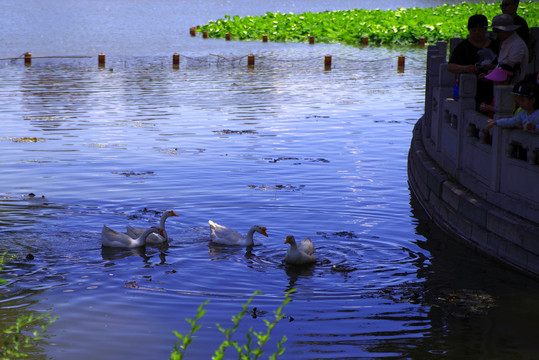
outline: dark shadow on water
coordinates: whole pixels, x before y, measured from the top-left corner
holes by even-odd
[[[166,255],[169,245],[166,243],[157,245],[145,246],[134,248],[124,248],[102,247],[101,250],[101,255],[104,260],[112,261],[117,260],[123,259],[129,257],[137,256],[141,257],[144,263],[149,263],[150,259],[156,254],[158,254],[160,260],[160,264],[166,264]],[[114,263],[111,263],[104,266],[110,266],[114,265]]]
[[[231,245],[221,244],[210,241],[208,241],[208,246],[209,252],[212,257],[212,260],[223,259],[229,258],[235,256],[242,255],[246,259],[256,259],[258,256],[255,250],[261,247],[260,245],[249,246]]]
[[[110,261],[123,259],[129,257],[136,256],[140,256],[146,263],[150,258],[146,255],[146,251],[145,247],[129,248],[120,248],[106,247],[102,247],[101,252],[102,258],[105,260],[110,260]]]
[[[285,272],[288,277],[288,285],[285,291],[289,291],[297,287],[297,283],[300,278],[311,277],[314,275],[315,264],[301,265],[293,265],[284,263],[283,265]]]
[[[537,340],[537,332],[539,328],[539,282],[512,270],[502,264],[475,251],[439,229],[430,219],[411,192],[411,203],[412,216],[416,224],[416,233],[420,236],[414,241],[418,246],[430,253],[429,259],[418,262],[417,278],[423,280],[412,284],[385,289],[380,295],[401,303],[406,302],[423,306],[427,312],[426,316],[430,324],[430,335],[414,339],[407,339],[395,337],[377,341],[376,345],[368,347],[371,353],[400,353],[399,358],[424,359],[534,359],[539,353],[539,344]]]

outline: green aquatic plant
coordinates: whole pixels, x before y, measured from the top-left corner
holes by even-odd
[[[2,331],[2,339],[0,342],[0,359],[4,360],[9,359],[29,357],[25,350],[33,348],[36,342],[42,338],[41,334],[45,333],[50,325],[55,322],[58,317],[52,317],[49,313],[41,315],[35,316],[33,314],[20,316],[14,325],[8,327]]]
[[[300,14],[271,12],[262,15],[245,17],[225,15],[223,19],[211,21],[197,29],[198,32],[206,32],[210,38],[225,38],[228,32],[233,40],[261,40],[265,34],[270,41],[285,42],[304,42],[312,35],[318,42],[337,42],[352,45],[360,43],[363,38],[368,38],[370,43],[383,44],[415,44],[423,37],[427,42],[448,41],[453,37],[465,37],[467,33],[466,25],[469,16],[473,14],[483,14],[491,19],[500,12],[500,2],[492,3],[463,3],[426,8],[401,8],[394,10],[372,10],[358,9],[338,11],[328,11],[316,13],[304,12]],[[518,14],[528,19],[539,19],[539,2],[529,1],[520,1]]]
[[[260,358],[265,352],[263,348],[269,340],[272,332],[277,323],[285,317],[282,311],[285,305],[291,301],[290,296],[296,289],[285,292],[285,298],[279,307],[274,312],[275,316],[273,321],[263,319],[266,326],[266,331],[254,331],[251,327],[246,334],[246,340],[244,344],[232,339],[237,330],[242,319],[248,311],[248,307],[255,296],[261,293],[256,290],[243,306],[239,314],[232,317],[232,326],[225,329],[220,324],[216,324],[218,329],[225,337],[225,338],[213,355],[211,360],[224,360],[225,352],[229,347],[235,349],[238,355],[238,359],[247,360]],[[204,307],[209,301],[208,299],[198,307],[197,315],[192,319],[185,319],[191,326],[190,332],[186,334],[174,333],[178,339],[169,360],[183,360],[188,346],[192,343],[194,335],[202,326],[198,322],[203,317],[206,311]],[[285,349],[282,344],[288,339],[284,335],[277,343],[277,348],[269,357],[270,360],[275,360],[284,353]]]
[[[49,313],[36,316],[32,314],[19,316],[14,325],[9,326],[0,332],[0,359],[5,360],[28,357],[27,350],[33,347],[38,340],[42,338],[42,334],[47,331],[49,326],[56,321],[57,317],[52,317]],[[0,272],[2,271],[6,253],[0,255]],[[0,284],[8,281],[0,278]]]

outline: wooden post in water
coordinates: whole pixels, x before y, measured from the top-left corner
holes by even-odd
[[[425,37],[420,37],[419,40],[419,47],[422,48],[425,46]]]
[[[31,58],[32,56],[30,52],[26,52],[24,55],[24,62],[26,66],[30,66],[31,64]]]
[[[229,41],[231,40],[231,34],[230,33],[226,33],[225,38],[228,42]]]
[[[264,42],[268,42],[268,35],[263,35],[262,40]]]
[[[99,54],[98,55],[98,66],[100,67],[104,67],[105,65],[105,54],[101,53]]]
[[[195,28],[194,26],[190,28],[190,34],[192,37],[196,36],[196,26]]]
[[[208,35],[207,31],[203,31],[202,35],[204,36],[201,36],[205,39],[209,38],[208,37]]]
[[[249,54],[251,55],[248,55],[248,66],[250,67],[254,67],[255,62],[255,58],[253,54]]]
[[[331,67],[332,59],[331,55],[325,55],[324,64],[325,70],[331,70]]]
[[[315,40],[314,36],[309,36],[309,44],[314,44]]]
[[[180,59],[180,55],[178,53],[174,53],[173,56],[173,69],[179,69]]]
[[[403,55],[399,55],[398,58],[398,70],[399,72],[403,72],[404,71],[405,63],[405,56]]]
[[[369,41],[368,37],[362,37],[362,45],[367,46],[369,42]]]

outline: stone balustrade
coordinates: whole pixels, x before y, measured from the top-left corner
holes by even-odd
[[[409,181],[412,189],[431,217],[443,228],[447,229],[478,249],[512,266],[539,277],[539,130],[502,129],[495,126],[487,134],[483,131],[489,119],[486,115],[476,111],[475,97],[477,80],[475,74],[461,74],[458,78],[458,98],[454,98],[455,75],[447,71],[447,43],[440,43],[428,47],[426,84],[425,114],[416,124],[409,157]],[[495,119],[512,117],[515,105],[511,86],[494,86]]]

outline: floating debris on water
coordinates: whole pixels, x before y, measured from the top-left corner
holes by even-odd
[[[47,141],[43,138],[31,137],[23,137],[19,138],[13,137],[2,137],[0,139],[4,140],[8,140],[17,143],[27,143],[32,142],[36,143],[39,142],[43,142]]]
[[[188,150],[177,148],[166,149],[160,148],[158,151],[165,154],[171,155],[188,154],[192,153],[193,154],[199,154],[203,153],[207,150],[203,148],[197,148],[193,150]]]
[[[108,146],[105,144],[95,143],[92,143],[88,144],[88,147],[99,148],[105,148]]]
[[[155,175],[153,171],[133,172],[135,171],[114,171],[111,173],[115,174],[122,175],[126,177],[133,177],[131,176],[142,177],[151,176]]]
[[[56,121],[67,120],[71,119],[69,117],[61,116],[27,116],[29,115],[23,117],[24,120],[37,121]]]
[[[359,237],[352,232],[344,231],[339,231],[341,232],[329,233],[321,232],[317,232],[317,235],[320,235],[326,239],[334,237],[348,238],[349,239],[357,238]]]
[[[212,131],[215,133],[220,135],[237,134],[241,135],[244,134],[257,134],[259,133],[255,130],[234,130],[224,129],[226,130]]]
[[[346,265],[338,264],[340,265],[332,265],[332,266],[331,270],[335,272],[346,273],[355,271],[358,268],[354,267],[350,267]]]
[[[252,189],[260,191],[273,190],[279,190],[288,191],[292,192],[299,191],[305,187],[305,185],[294,186],[289,184],[287,185],[248,185],[249,188]]]
[[[276,163],[282,161],[291,161],[289,160],[298,161],[303,161],[317,163],[317,162],[326,163],[330,163],[330,161],[326,159],[322,158],[304,158],[302,159],[294,157],[280,157],[278,158],[264,158],[264,160],[266,160],[271,163]],[[301,163],[296,163],[299,164]]]
[[[267,311],[260,310],[256,307],[255,307],[250,311],[248,312],[254,320],[255,319],[258,317],[261,317],[266,315],[267,313]]]
[[[314,118],[321,118],[325,119],[330,118],[330,116],[320,115],[314,115],[310,116],[306,116],[305,118],[307,119]]]
[[[153,216],[159,216],[162,212],[160,211],[148,209],[146,207],[139,211],[139,212],[146,215],[147,214],[149,214]],[[127,218],[130,220],[137,219],[142,217],[136,214],[132,214],[134,215],[129,215]]]

